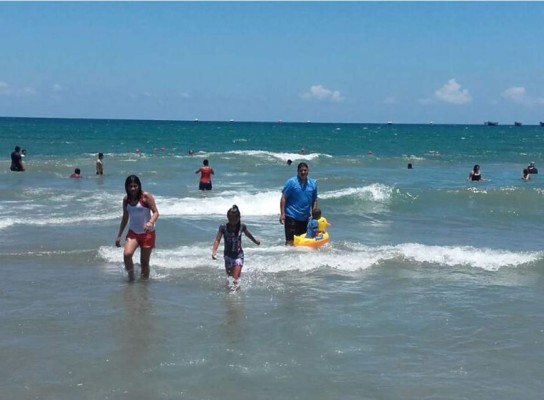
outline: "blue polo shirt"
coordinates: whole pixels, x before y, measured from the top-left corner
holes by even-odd
[[[285,208],[285,215],[298,221],[307,221],[311,214],[312,206],[318,195],[317,183],[315,179],[307,178],[307,182],[303,184],[299,179],[297,175],[289,179],[285,184],[282,193],[286,197]]]

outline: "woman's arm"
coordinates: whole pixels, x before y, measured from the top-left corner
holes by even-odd
[[[125,198],[123,201],[123,213],[119,229],[118,234],[115,241],[115,245],[120,248],[120,245],[122,234],[128,222],[129,216],[128,217],[127,203]]]
[[[146,223],[145,227],[145,231],[150,231],[153,227],[154,223],[158,220],[160,214],[156,205],[155,200],[152,194],[148,192],[143,192],[143,196],[145,202],[152,212],[152,214],[150,220]]]
[[[255,243],[255,244],[260,245],[260,241],[255,239],[252,234],[251,234],[247,228],[244,231],[244,233],[249,239]]]
[[[219,229],[212,247],[212,259],[216,259],[217,250],[219,246],[222,236],[222,231],[223,230]]]

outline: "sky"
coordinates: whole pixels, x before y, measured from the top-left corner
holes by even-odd
[[[0,2],[0,116],[175,120],[322,122],[367,123],[482,123],[488,120],[510,125],[517,121],[530,125],[544,120],[544,3],[538,2],[406,2],[15,2]]]

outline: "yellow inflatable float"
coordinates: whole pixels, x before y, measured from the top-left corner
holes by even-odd
[[[327,231],[322,234],[318,234],[315,238],[307,238],[305,234],[299,235],[294,235],[294,246],[319,247],[329,242],[329,235]]]

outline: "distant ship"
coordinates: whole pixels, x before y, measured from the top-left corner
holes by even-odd
[[[513,125],[518,126],[522,126],[522,123],[517,121],[513,123],[515,124]]]
[[[544,126],[544,122],[540,121],[540,126]]]
[[[498,124],[498,122],[490,121],[486,121],[484,124],[488,126],[497,126]]]

